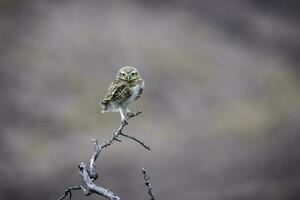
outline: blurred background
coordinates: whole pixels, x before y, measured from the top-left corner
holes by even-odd
[[[76,166],[82,161],[88,162],[92,151],[91,139],[96,138],[100,141],[106,140],[119,125],[120,117],[117,113],[101,114],[99,105],[111,81],[122,66],[132,65],[138,68],[146,82],[145,95],[132,106],[132,110],[143,109],[143,114],[131,120],[125,132],[142,140],[154,149],[149,152],[134,142],[126,139],[103,151],[97,162],[97,171],[100,177],[96,183],[111,190],[123,199],[148,199],[141,171],[142,166],[147,168],[157,199],[216,200],[252,199],[277,200],[300,200],[300,78],[300,5],[299,1],[259,0],[195,0],[183,1],[175,0],[157,1],[93,0],[37,1],[0,0],[0,139],[0,199],[57,199],[67,187],[83,183]],[[73,199],[86,199],[81,192],[75,192]],[[89,199],[104,199],[93,194]]]

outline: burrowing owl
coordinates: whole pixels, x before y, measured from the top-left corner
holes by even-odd
[[[104,99],[101,103],[102,107],[102,112],[120,112],[121,118],[123,123],[127,123],[126,118],[133,113],[129,110],[128,106],[136,100],[143,94],[144,88],[144,81],[141,77],[138,71],[135,67],[129,66],[123,66],[119,71],[117,75],[115,80],[113,80],[109,87],[106,95]]]

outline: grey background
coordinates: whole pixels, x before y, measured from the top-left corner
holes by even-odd
[[[218,0],[162,1],[27,1],[0,0],[0,6],[0,148],[0,199],[57,199],[66,187],[83,183],[76,167],[81,161],[88,161],[92,150],[91,139],[106,140],[118,126],[120,118],[118,114],[101,114],[99,105],[111,80],[122,65],[132,65],[138,67],[146,83],[145,95],[132,106],[132,110],[143,109],[143,114],[131,121],[125,132],[141,139],[151,146],[154,151],[148,152],[132,141],[126,140],[103,151],[96,165],[100,177],[96,184],[109,188],[123,199],[148,199],[141,174],[141,167],[147,167],[157,199],[216,200],[252,199],[295,200],[300,198],[300,155],[299,136],[300,102],[299,57],[300,46],[299,1]],[[84,199],[83,194],[79,192],[73,195],[73,199]],[[94,194],[88,199],[103,199]]]

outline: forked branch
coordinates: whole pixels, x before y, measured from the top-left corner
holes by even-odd
[[[58,199],[61,200],[68,196],[70,200],[72,197],[72,191],[79,190],[83,190],[83,191],[86,196],[91,194],[94,193],[98,194],[110,200],[120,200],[120,198],[112,192],[109,190],[102,187],[96,185],[94,182],[98,177],[97,173],[95,172],[96,164],[95,164],[102,150],[107,147],[113,144],[114,141],[122,142],[118,138],[120,135],[133,140],[137,142],[141,145],[148,150],[151,150],[149,146],[148,146],[143,142],[139,140],[132,136],[122,133],[124,127],[128,125],[128,123],[121,123],[120,127],[113,133],[111,138],[102,143],[98,143],[98,141],[97,140],[93,140],[94,151],[92,156],[91,156],[89,168],[88,169],[87,165],[83,162],[82,161],[78,167],[81,175],[85,184],[86,188],[80,185],[79,186],[69,187],[66,189],[64,195],[63,195]],[[139,111],[129,116],[129,118],[135,117],[141,113],[141,111]]]

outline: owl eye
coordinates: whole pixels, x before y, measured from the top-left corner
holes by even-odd
[[[126,76],[126,73],[124,72],[119,73],[122,75],[120,76]]]
[[[138,74],[136,73],[138,72],[134,71],[130,74],[134,76]]]

